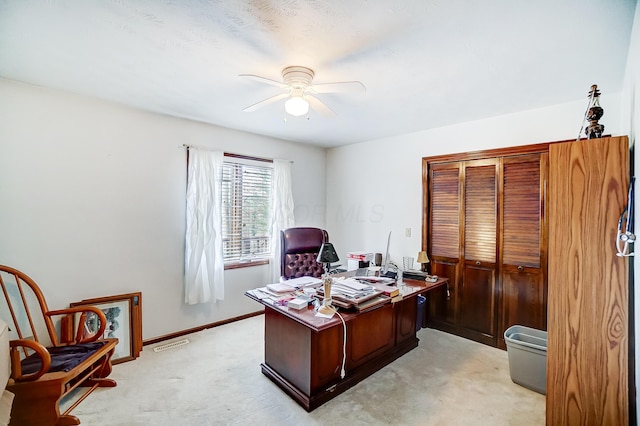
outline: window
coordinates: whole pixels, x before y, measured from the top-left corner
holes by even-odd
[[[268,258],[270,250],[270,237],[269,233],[270,219],[272,162],[249,160],[245,158],[237,158],[226,155],[223,164],[222,189],[222,225],[223,255],[225,264],[247,262]]]

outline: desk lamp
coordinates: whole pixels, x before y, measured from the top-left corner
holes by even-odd
[[[429,263],[430,261],[427,255],[426,251],[420,251],[418,254],[417,258],[417,262],[422,264],[421,266],[421,270],[425,272],[428,272],[427,267],[424,265]]]
[[[324,264],[325,273],[323,279],[323,283],[324,297],[322,306],[319,308],[318,312],[325,314],[330,314],[334,312],[334,310],[331,305],[331,289],[332,279],[330,276],[330,264],[339,260],[338,256],[332,243],[324,242],[321,247],[316,262]]]

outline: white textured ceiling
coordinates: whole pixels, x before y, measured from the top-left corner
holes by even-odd
[[[0,0],[0,77],[97,97],[147,110],[290,140],[330,147],[374,139],[586,98],[590,85],[596,82],[604,93],[621,91],[629,38],[637,0],[199,0]],[[252,113],[242,112],[243,108],[280,92],[278,88],[237,76],[247,72],[280,81],[282,68],[293,64],[313,68],[316,83],[361,80],[368,90],[363,94],[329,94],[317,95],[339,115],[328,119],[312,111],[309,117],[284,119],[283,100]]]

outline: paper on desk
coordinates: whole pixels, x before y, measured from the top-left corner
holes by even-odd
[[[282,295],[280,294],[272,291],[267,287],[261,287],[256,289],[253,291],[258,291],[269,296],[270,297],[279,297]]]
[[[290,286],[295,287],[303,287],[317,285],[322,283],[322,280],[311,276],[304,276],[302,277],[295,278],[284,281],[284,283]]]
[[[253,290],[248,290],[248,293],[252,294],[252,295],[260,300],[269,299],[271,299],[272,296],[269,294],[259,289],[255,289]]]
[[[362,293],[364,292],[362,291],[355,290],[347,286],[342,286],[338,284],[334,284],[332,288],[332,294],[335,293],[340,293],[351,296],[355,296]]]
[[[332,311],[331,313],[327,314],[320,313],[318,310],[315,315],[317,317],[323,318],[330,319],[333,317],[335,312]]]
[[[276,293],[283,293],[292,292],[296,290],[293,284],[289,284],[289,282],[285,283],[277,283],[269,284],[265,287],[269,290]]]
[[[336,280],[336,285],[339,285],[344,286],[357,291],[363,291],[372,289],[371,285],[362,283],[352,278],[345,278],[347,279]]]

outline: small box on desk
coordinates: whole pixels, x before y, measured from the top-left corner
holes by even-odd
[[[287,307],[299,310],[306,308],[308,305],[309,301],[304,299],[298,298],[296,298],[289,301],[288,302]]]
[[[348,259],[347,262],[347,270],[350,271],[356,270],[369,267],[369,261],[363,261],[355,259]]]

